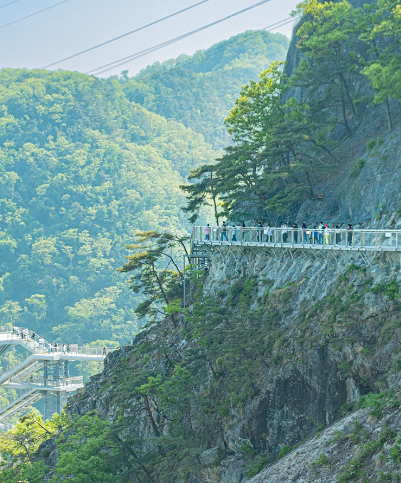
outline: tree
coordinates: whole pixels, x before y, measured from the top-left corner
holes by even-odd
[[[55,415],[52,420],[43,421],[41,414],[36,410],[32,410],[21,418],[17,424],[9,431],[0,435],[0,452],[2,460],[0,475],[0,482],[8,483],[22,481],[28,481],[31,483],[40,483],[45,474],[45,469],[43,463],[39,462],[34,458],[35,453],[43,442],[56,435],[60,428],[65,428],[68,423],[68,419],[64,412],[60,415]]]
[[[175,259],[180,255],[189,255],[185,243],[188,237],[181,237],[166,233],[160,233],[153,231],[146,232],[138,232],[135,237],[139,243],[134,245],[126,245],[127,249],[136,253],[126,256],[129,261],[122,268],[116,269],[120,272],[124,273],[133,271],[137,272],[129,279],[130,287],[135,293],[144,295],[147,299],[139,304],[135,312],[141,317],[148,315],[155,321],[160,315],[164,317],[166,313],[161,310],[163,304],[167,306],[176,298],[180,291],[183,275]],[[166,262],[163,268],[158,268],[162,262]],[[173,321],[175,316],[171,314]],[[172,264],[173,269],[169,268]]]
[[[191,213],[191,215],[188,219],[190,223],[195,223],[199,216],[199,211],[202,206],[212,206],[216,223],[219,225],[219,219],[223,213],[218,211],[218,196],[215,184],[214,165],[204,165],[196,169],[191,170],[188,179],[190,181],[198,180],[188,185],[181,185],[180,187],[187,195],[188,204],[182,208],[184,212]]]
[[[374,98],[374,103],[384,103],[385,106],[389,130],[391,131],[393,127],[393,122],[391,116],[389,102],[389,98],[393,98],[401,100],[401,56],[400,52],[401,34],[400,6],[396,0],[379,0],[375,6],[366,6],[358,10],[358,18],[362,33],[360,37],[365,42],[370,44],[370,49],[371,57],[365,64],[362,73],[368,77],[376,94]]]
[[[122,453],[121,446],[112,435],[112,430],[110,422],[100,419],[95,413],[89,413],[75,421],[71,421],[68,427],[68,431],[59,435],[59,460],[54,475],[51,479],[50,483],[56,483],[63,479],[67,479],[73,483],[119,483],[123,481],[118,474],[120,465],[127,462]]]
[[[289,213],[302,194],[313,197],[312,173],[321,172],[335,161],[330,150],[330,144],[325,138],[321,124],[310,117],[308,105],[299,103],[296,99],[291,98],[284,102],[284,94],[289,90],[289,85],[282,71],[282,63],[274,62],[262,73],[258,82],[252,81],[241,89],[241,94],[226,121],[226,126],[233,139],[233,145],[226,148],[226,152],[213,167],[213,179],[209,179],[208,189],[222,200],[223,214],[237,220],[248,218],[264,218],[279,213]],[[200,205],[205,202],[206,190],[201,182],[199,187],[185,187],[194,195],[185,210],[195,212],[195,218]],[[330,160],[322,162],[322,155]]]
[[[302,24],[297,33],[300,39],[297,46],[305,55],[291,80],[292,84],[306,89],[310,99],[314,100],[314,108],[320,110],[338,106],[342,122],[348,137],[353,135],[350,123],[350,117],[357,123],[358,117],[347,79],[351,73],[356,71],[355,61],[353,61],[355,46],[357,40],[355,23],[353,21],[353,7],[346,1],[321,3],[317,0],[307,0],[299,5],[297,11],[305,16],[305,20]]]

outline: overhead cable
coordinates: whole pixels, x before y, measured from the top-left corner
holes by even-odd
[[[36,12],[8,23],[3,25],[0,25],[0,29],[4,28],[24,20],[37,15],[41,13],[56,7],[69,1],[71,0],[63,0],[63,1]]]
[[[149,79],[157,78],[166,74],[174,72],[185,72],[185,67],[191,64],[193,60],[189,58],[188,60],[172,67],[168,68],[163,71],[147,74],[140,75],[138,78],[142,81],[145,81]],[[263,30],[269,32],[287,24],[294,22],[295,18],[290,17],[270,25],[260,30]],[[213,47],[213,54],[215,54],[223,49],[228,45],[232,46],[243,42],[248,40],[244,38],[240,38],[230,42],[223,42],[219,45]]]
[[[17,2],[21,0],[14,0],[12,1],[2,5],[0,5],[0,9],[12,4]]]
[[[135,60],[148,54],[158,50],[171,43],[178,41],[179,40],[173,39],[162,43],[139,52],[130,56],[130,61]],[[294,22],[294,18],[290,17],[282,20],[273,24],[262,29],[268,32],[275,30],[283,26]],[[115,65],[102,71],[97,73],[96,75],[100,75],[102,73],[112,69],[112,68],[117,67],[126,63],[127,62],[122,62],[121,64]],[[96,71],[90,71],[86,73],[88,74]],[[219,50],[218,46],[215,51]],[[183,65],[185,66],[185,62]]]
[[[272,0],[263,0],[246,8],[218,20],[182,35],[161,43],[149,48],[135,53],[110,63],[89,71],[86,73],[96,73],[98,70],[97,75],[101,74],[116,67],[118,67],[143,56],[172,44],[209,28],[230,19],[235,17],[271,1]]]
[[[289,17],[291,18],[284,19],[269,26],[262,29],[262,30],[269,31],[274,30],[281,27],[294,22],[294,24],[296,19],[292,17]]]
[[[202,4],[209,2],[211,0],[202,0],[202,1],[178,11],[159,19],[118,36],[108,40],[89,48],[64,58],[42,67],[44,69],[48,68],[60,63],[71,59],[89,52],[123,38],[145,29],[155,25],[161,22],[174,17],[178,15],[194,8]],[[13,1],[19,1],[15,0]]]

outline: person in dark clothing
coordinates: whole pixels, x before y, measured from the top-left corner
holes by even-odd
[[[305,222],[303,222],[302,225],[302,232],[304,243],[308,243],[307,227]]]
[[[257,227],[259,228],[258,233],[258,242],[262,242],[263,240],[263,226],[261,222],[259,220]]]
[[[298,243],[298,228],[299,228],[297,223],[294,223],[292,229],[293,227],[293,243],[296,244]]]
[[[244,222],[242,222],[241,225],[241,242],[245,241],[246,227]]]
[[[339,230],[340,228],[338,224],[337,224],[335,228],[336,229],[335,242],[337,245],[340,244],[341,244],[341,233],[336,230]]]
[[[348,245],[352,245],[353,237],[353,228],[351,224],[348,224],[347,231],[348,231],[347,236],[347,243]]]

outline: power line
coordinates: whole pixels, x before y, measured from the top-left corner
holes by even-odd
[[[286,25],[291,23],[295,22],[296,19],[292,18],[294,17],[289,17],[291,18],[284,19],[269,26],[262,29],[263,30],[267,31],[271,31]]]
[[[16,20],[3,25],[0,25],[0,29],[4,28],[24,20],[31,17],[35,16],[41,13],[56,7],[60,5],[69,1],[71,0],[63,0],[63,1],[36,12],[33,13],[24,17],[20,18]],[[13,1],[17,1],[19,0],[15,0]],[[10,2],[13,3],[15,2]]]
[[[130,56],[128,61],[135,60],[148,54],[156,51],[168,45],[182,39],[178,37],[149,48],[139,52]],[[260,30],[264,30],[270,32],[276,29],[291,23],[294,23],[294,18],[290,17],[270,25]],[[111,69],[125,64],[127,62],[123,62],[112,66],[96,74],[99,75]],[[103,67],[107,67],[116,62],[120,62],[119,60],[114,62]],[[86,73],[94,72],[100,68],[88,72]],[[214,50],[216,52],[220,49],[218,48]],[[184,36],[188,36],[188,34],[184,34]]]
[[[140,76],[138,76],[138,79],[143,82],[149,79],[156,78],[172,72],[176,72],[185,71],[185,67],[192,63],[193,59],[188,59],[187,61],[167,69],[166,70]],[[260,29],[269,32],[287,24],[294,22],[295,18],[289,17],[290,18],[283,19],[262,29]],[[247,39],[243,38],[239,38],[229,43],[223,42],[222,41],[222,45],[213,46],[213,54],[215,54],[226,47],[228,44],[233,45],[244,42]]]
[[[270,25],[260,30],[264,30],[270,32],[278,28],[290,23],[294,23],[294,18],[290,17]],[[164,46],[160,44],[159,45],[151,47],[140,52],[136,54],[132,54],[136,56],[129,60],[134,60],[141,57],[158,50]],[[185,65],[192,63],[190,59],[187,63],[181,64],[180,69],[175,70],[184,70]],[[122,65],[126,62],[120,64],[105,70],[97,73],[98,75],[120,65]],[[161,72],[154,74],[150,74],[145,78],[156,76],[162,74]],[[218,47],[213,51],[218,52],[222,48],[224,48],[224,44],[222,47]],[[244,41],[244,39],[236,40],[235,43]],[[167,41],[162,44],[168,44],[172,41]]]
[[[116,67],[118,67],[143,56],[172,44],[209,28],[246,12],[264,4],[272,0],[263,0],[259,2],[225,17],[199,28],[149,48],[130,55],[110,63],[91,70],[86,73],[94,73],[98,70],[97,75],[101,74]]]
[[[1,4],[0,9],[12,4],[17,2],[21,0],[14,0],[10,2],[2,5]]]
[[[106,41],[84,50],[42,67],[44,69],[48,68],[65,61],[76,57],[106,45],[130,35],[150,27],[155,25],[163,21],[174,17],[182,13],[192,9],[202,4],[209,2],[211,0],[202,0],[202,1],[176,12],[159,19],[121,35]],[[13,1],[19,1],[15,0]]]

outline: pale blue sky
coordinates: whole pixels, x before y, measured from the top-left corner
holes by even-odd
[[[0,67],[14,67],[39,68],[177,11],[198,2],[200,0],[70,0],[52,9],[9,26],[1,28],[3,25],[58,3],[63,0],[17,0],[9,5],[1,7],[13,0],[0,0],[0,40],[1,44]],[[54,66],[54,69],[62,68],[85,72],[200,27],[254,4],[258,0],[209,0],[208,2],[176,17],[91,52]],[[263,28],[287,17],[300,0],[272,0],[267,3],[228,21],[108,72],[104,76],[120,73],[124,69],[129,69],[129,75],[133,75],[146,65],[176,57],[182,53],[190,54],[246,30]],[[276,30],[291,37],[292,25],[288,25]]]

